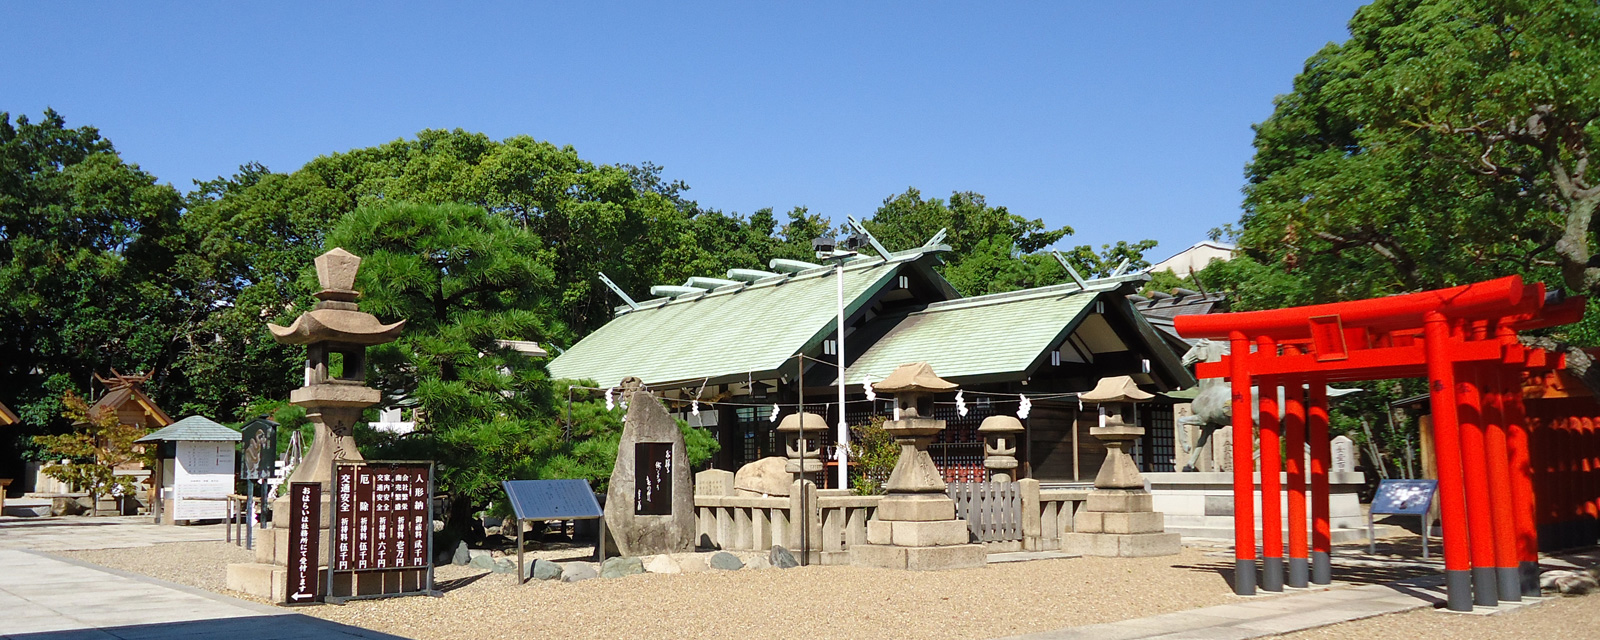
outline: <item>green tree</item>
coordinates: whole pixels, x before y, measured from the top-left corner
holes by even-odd
[[[119,503],[141,489],[139,483],[131,476],[119,476],[114,473],[119,466],[135,463],[149,463],[152,456],[134,441],[148,434],[148,430],[138,425],[122,423],[114,410],[95,411],[80,397],[70,391],[63,395],[64,416],[74,424],[74,430],[63,434],[34,436],[34,440],[41,448],[51,462],[43,466],[42,471],[47,475],[89,495],[91,504],[97,504],[101,495],[114,495]],[[97,512],[91,508],[91,516]]]
[[[176,190],[122,159],[112,145],[92,127],[69,128],[61,115],[47,109],[38,122],[0,112],[0,328],[0,400],[18,410],[27,427],[4,437],[0,459],[16,459],[15,451],[29,445],[12,439],[45,430],[63,430],[61,396],[92,376],[113,367],[126,371],[151,371],[155,376],[154,390],[158,395],[178,384],[168,375],[189,311],[174,292],[178,280],[174,265],[184,242],[178,224],[182,201]]]

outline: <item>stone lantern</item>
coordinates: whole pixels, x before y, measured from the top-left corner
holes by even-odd
[[[822,441],[828,437],[828,426],[825,419],[819,415],[807,412],[791,414],[783,418],[776,430],[784,437],[787,462],[784,469],[790,474],[794,474],[796,480],[810,479],[815,481],[824,468],[820,456]]]
[[[267,325],[277,343],[306,346],[305,385],[290,392],[290,403],[304,407],[315,429],[312,443],[301,463],[286,480],[290,483],[316,482],[322,484],[322,529],[326,529],[332,512],[326,504],[332,497],[333,466],[334,460],[362,460],[353,438],[354,423],[361,420],[363,410],[382,400],[380,391],[365,386],[365,349],[369,346],[391,342],[398,337],[405,321],[385,325],[374,316],[359,310],[354,283],[362,259],[340,248],[335,248],[313,259],[321,289],[315,295],[319,302],[288,326]],[[256,548],[256,563],[228,565],[227,587],[282,602],[288,556],[289,517],[277,517]],[[290,511],[288,495],[273,501],[274,513],[286,515]],[[329,552],[325,545],[320,551],[324,563]]]
[[[1025,430],[1019,419],[1009,415],[996,415],[985,418],[977,431],[983,436],[985,443],[985,455],[984,466],[991,471],[991,482],[1013,482],[1012,472],[1019,466],[1017,458],[1017,435]]]
[[[944,420],[933,418],[934,394],[954,390],[957,386],[939,378],[926,362],[901,365],[885,379],[873,385],[875,392],[894,394],[897,419],[884,423],[884,430],[901,445],[899,458],[885,486],[888,494],[879,502],[874,519],[868,522],[867,543],[852,548],[853,563],[864,566],[920,570],[983,566],[986,552],[981,544],[969,544],[967,521],[956,518],[954,501],[946,495],[946,483],[927,451],[927,446],[946,426]]]
[[[1107,455],[1096,478],[1086,504],[1074,518],[1074,532],[1063,535],[1062,548],[1063,552],[1088,555],[1125,557],[1171,555],[1179,552],[1179,533],[1164,533],[1164,515],[1153,510],[1152,495],[1144,488],[1144,480],[1128,451],[1134,440],[1145,434],[1143,428],[1125,423],[1121,417],[1124,406],[1138,401],[1153,399],[1153,395],[1138,389],[1129,376],[1102,378],[1094,390],[1080,394],[1082,402],[1098,404],[1099,424],[1089,432],[1107,444]]]

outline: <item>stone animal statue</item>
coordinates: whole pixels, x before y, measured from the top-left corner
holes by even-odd
[[[1195,471],[1200,457],[1217,429],[1231,425],[1231,391],[1228,384],[1217,378],[1209,378],[1199,381],[1199,392],[1191,405],[1192,415],[1179,419],[1181,424],[1201,429],[1201,435],[1196,444],[1190,448],[1187,437],[1180,439],[1189,458],[1183,467],[1183,471]],[[1200,362],[1219,362],[1228,349],[1225,343],[1201,339],[1181,358],[1182,365],[1187,366]]]

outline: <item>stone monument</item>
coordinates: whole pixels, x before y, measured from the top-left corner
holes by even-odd
[[[1339,435],[1331,440],[1330,444],[1331,472],[1341,473],[1354,471],[1355,466],[1354,455],[1354,445],[1352,439],[1344,435]]]
[[[304,407],[315,431],[310,449],[285,484],[316,482],[322,484],[321,530],[327,530],[331,517],[333,467],[334,460],[362,460],[353,438],[353,425],[361,419],[363,409],[381,401],[381,392],[365,386],[365,349],[369,346],[393,342],[400,333],[405,321],[385,325],[374,316],[359,310],[354,283],[362,259],[340,248],[335,248],[313,259],[321,289],[315,295],[318,300],[313,309],[300,315],[289,327],[267,325],[275,340],[283,344],[306,346],[305,386],[291,391],[290,403]],[[276,517],[255,546],[256,563],[228,565],[227,588],[283,602],[286,589],[290,517]],[[274,514],[290,514],[290,498],[286,495],[273,501]],[[326,564],[328,545],[322,545],[319,563]]]
[[[1124,404],[1151,399],[1152,395],[1140,390],[1127,375],[1102,379],[1094,390],[1079,395],[1081,401],[1099,404],[1099,425],[1091,428],[1091,434],[1105,442],[1108,450],[1085,506],[1074,518],[1074,531],[1063,536],[1061,547],[1062,552],[1096,556],[1140,557],[1177,554],[1180,549],[1180,536],[1176,533],[1164,533],[1164,514],[1153,511],[1152,496],[1145,487],[1145,481],[1128,452],[1135,440],[1144,434],[1144,428],[1124,423],[1121,413]]]
[[[953,390],[957,386],[937,377],[927,363],[913,363],[900,366],[885,379],[872,385],[877,393],[893,393],[898,419],[885,422],[883,427],[901,446],[900,456],[885,486],[888,493],[879,503],[874,519],[867,523],[867,544],[852,546],[852,562],[858,566],[919,570],[953,569],[983,566],[987,559],[982,544],[969,544],[968,522],[956,518],[954,501],[946,495],[946,483],[926,450],[927,446],[945,427],[945,421],[933,418],[933,393]]]
[[[614,541],[619,555],[632,557],[693,551],[695,543],[694,489],[684,440],[674,418],[662,407],[653,394],[640,389],[637,378],[630,377],[623,382],[628,409],[607,496],[604,516],[608,533]]]
[[[985,453],[984,466],[991,471],[990,482],[1012,482],[1014,470],[1020,466],[1016,458],[1017,450],[1017,436],[1025,430],[1019,419],[1009,415],[994,415],[984,419],[977,431],[985,439]]]

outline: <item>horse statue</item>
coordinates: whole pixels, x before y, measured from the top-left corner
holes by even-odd
[[[1197,471],[1199,460],[1217,429],[1231,425],[1231,390],[1229,385],[1219,378],[1207,378],[1199,381],[1199,392],[1191,404],[1192,415],[1181,418],[1178,422],[1186,427],[1201,429],[1201,435],[1193,446],[1189,446],[1189,438],[1179,438],[1183,451],[1188,454],[1188,461],[1183,465],[1182,471]],[[1181,358],[1182,365],[1187,366],[1200,362],[1219,362],[1229,349],[1225,343],[1201,339]]]

